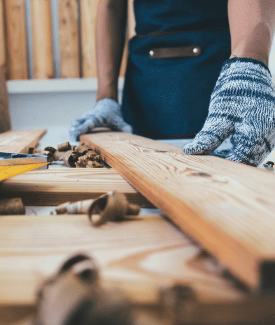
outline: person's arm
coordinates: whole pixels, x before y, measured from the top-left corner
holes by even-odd
[[[243,57],[255,59],[263,62],[268,66],[268,60],[275,28],[275,0],[228,0],[228,13],[230,29],[232,54],[231,57]]]
[[[258,166],[267,156],[275,146],[275,93],[270,72],[267,67],[275,26],[275,0],[229,0],[228,6],[232,48],[231,58],[224,63],[211,97],[208,116],[202,129],[191,143],[184,146],[183,151],[187,154],[213,154],[220,157],[254,166]],[[230,136],[232,147],[226,150],[216,150],[223,141]]]
[[[124,45],[127,16],[127,0],[100,0],[98,6],[96,22],[96,59],[98,83],[97,100],[98,101],[105,98],[113,99],[117,101],[117,95],[118,79]]]

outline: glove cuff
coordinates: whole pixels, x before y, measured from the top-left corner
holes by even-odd
[[[105,107],[105,105],[109,107],[112,107],[113,109],[115,108],[119,108],[119,106],[118,102],[113,99],[109,98],[104,98],[100,100],[96,103],[96,106],[104,105]]]
[[[243,63],[250,63],[250,65],[247,65],[247,68],[255,66],[258,70],[259,67],[263,72],[266,70],[267,70],[271,77],[271,73],[267,65],[263,62],[255,59],[242,57],[235,57],[225,61],[222,68],[222,73],[223,71],[228,69],[233,68],[234,64],[238,66]]]

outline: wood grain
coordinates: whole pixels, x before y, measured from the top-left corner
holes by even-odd
[[[81,16],[81,30],[82,64],[82,76],[85,78],[96,78],[96,67],[95,44],[95,26],[97,7],[99,0],[80,0]]]
[[[6,27],[7,31],[7,39],[8,61],[8,79],[28,79],[27,51],[26,34],[25,11],[25,0],[5,0]]]
[[[59,27],[59,36],[60,58],[60,70],[61,78],[80,78],[80,54],[79,48],[80,44],[79,39],[79,30],[78,7],[78,0],[59,0],[58,3]]]
[[[12,131],[8,131],[1,134],[0,135],[0,152],[26,153],[28,152],[28,148],[31,147],[35,147],[38,143],[41,138],[46,134],[47,130],[45,129],[39,129],[37,130],[28,130]]]
[[[226,264],[234,275],[238,277],[253,289],[274,288],[275,238],[275,202],[274,198],[275,188],[275,180],[274,175],[256,168],[210,156],[188,156],[181,153],[181,148],[129,134],[117,133],[103,133],[105,134],[83,135],[81,139],[99,152],[109,165],[113,167],[139,191],[157,207],[221,261]]]
[[[44,79],[53,78],[54,74],[53,61],[53,49],[52,30],[51,7],[51,0],[31,0],[32,24],[32,32],[33,54],[33,61],[34,79]]]
[[[54,273],[68,256],[77,252],[85,252],[92,255],[100,268],[102,284],[107,287],[117,286],[125,290],[134,303],[149,306],[157,303],[159,286],[168,287],[176,283],[190,286],[195,291],[199,310],[191,315],[201,324],[207,324],[215,315],[224,321],[233,317],[251,320],[251,315],[264,318],[263,309],[260,303],[255,307],[254,314],[249,310],[243,308],[243,304],[250,299],[245,292],[237,288],[231,280],[223,276],[224,270],[222,266],[198,247],[183,233],[159,215],[141,215],[134,219],[120,223],[109,223],[99,228],[92,227],[86,215],[66,216],[8,216],[0,218],[0,305],[12,307],[25,306],[31,311],[30,307],[34,305],[36,289],[44,278]],[[274,320],[274,300],[272,307],[266,304],[270,318]],[[189,324],[190,319],[189,315],[181,324]],[[15,317],[14,312],[10,317]]]
[[[145,207],[152,207],[152,205],[113,169],[106,168],[102,169],[51,168],[47,170],[42,170],[26,173],[6,180],[0,184],[0,189],[4,198],[21,197],[25,205],[44,206],[54,206],[65,202],[89,199],[93,199],[107,192],[116,190],[125,194],[130,202],[139,204]]]

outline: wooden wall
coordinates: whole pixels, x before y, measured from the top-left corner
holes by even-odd
[[[31,28],[27,30],[26,0],[0,0],[0,66],[3,70],[7,78],[11,80],[18,79],[20,80],[29,78],[29,66],[33,65],[33,79],[47,79],[56,77],[54,74],[54,50],[53,33],[57,32],[53,29],[52,12],[52,0],[29,0],[30,4],[30,14]],[[59,70],[59,76],[63,78],[96,78],[95,49],[95,22],[97,5],[100,0],[56,0],[58,11],[58,48],[60,61]],[[134,29],[133,0],[129,0],[129,12],[127,38],[133,37]],[[120,75],[123,76],[126,68],[127,54],[127,47],[126,45]],[[31,36],[31,49],[28,48],[28,40]],[[28,56],[28,50],[33,54]],[[30,56],[32,61],[29,63]]]

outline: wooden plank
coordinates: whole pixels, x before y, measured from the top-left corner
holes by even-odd
[[[80,0],[81,16],[81,36],[82,58],[82,74],[83,78],[96,78],[96,67],[95,44],[95,26],[97,7],[99,0]]]
[[[6,76],[6,53],[6,40],[4,22],[4,0],[0,0],[0,67],[3,72],[4,75]]]
[[[59,33],[60,55],[60,70],[61,78],[80,78],[80,66],[79,45],[80,47],[79,38],[79,30],[78,7],[78,0],[59,0],[58,4],[59,26]]]
[[[25,0],[5,0],[6,27],[7,31],[7,39],[8,61],[8,79],[28,79],[27,51],[26,34],[25,11]]]
[[[211,156],[192,156],[184,155],[181,148],[129,134],[117,133],[98,134],[81,136],[81,141],[85,142],[98,151],[110,166],[116,168],[117,171],[158,208],[220,260],[228,266],[232,273],[238,277],[253,289],[275,288],[275,213],[275,202],[274,198],[275,188],[275,175],[263,170]]]
[[[39,129],[37,130],[28,130],[12,131],[8,131],[1,134],[0,135],[0,152],[6,152],[23,153],[27,153],[29,147],[35,147],[38,143],[41,138],[46,134],[47,130],[45,129]]]
[[[21,197],[25,205],[44,206],[54,206],[65,202],[97,198],[98,196],[107,192],[116,190],[125,194],[130,202],[142,205],[148,207],[153,207],[150,203],[114,170],[106,168],[102,169],[86,169],[64,168],[53,168],[46,170],[40,170],[17,176],[6,180],[0,184],[0,189],[4,198],[17,197]]]
[[[258,304],[255,309],[248,308],[244,309],[242,304],[249,298],[247,293],[237,288],[231,280],[223,276],[224,270],[213,258],[203,253],[202,249],[198,247],[183,233],[159,215],[142,215],[130,221],[121,223],[109,223],[99,228],[92,227],[86,215],[74,215],[70,216],[9,216],[0,218],[0,305],[18,308],[25,306],[29,309],[35,302],[35,292],[44,277],[53,274],[68,256],[77,252],[85,252],[92,255],[100,268],[101,280],[104,286],[109,286],[113,284],[125,290],[134,303],[149,306],[155,304],[158,300],[158,286],[169,286],[176,283],[190,286],[195,292],[198,306],[191,315],[186,312],[186,317],[181,324],[209,324],[213,317],[217,317],[225,323],[233,318],[249,322],[257,317],[264,320],[267,314],[270,320],[274,320],[274,299],[272,307],[265,304],[269,311],[264,311],[263,304]],[[10,313],[10,317],[16,317],[16,313]]]
[[[53,61],[53,47],[52,32],[51,9],[51,0],[31,0],[32,26],[33,57],[34,79],[44,79],[53,78],[54,74]]]

